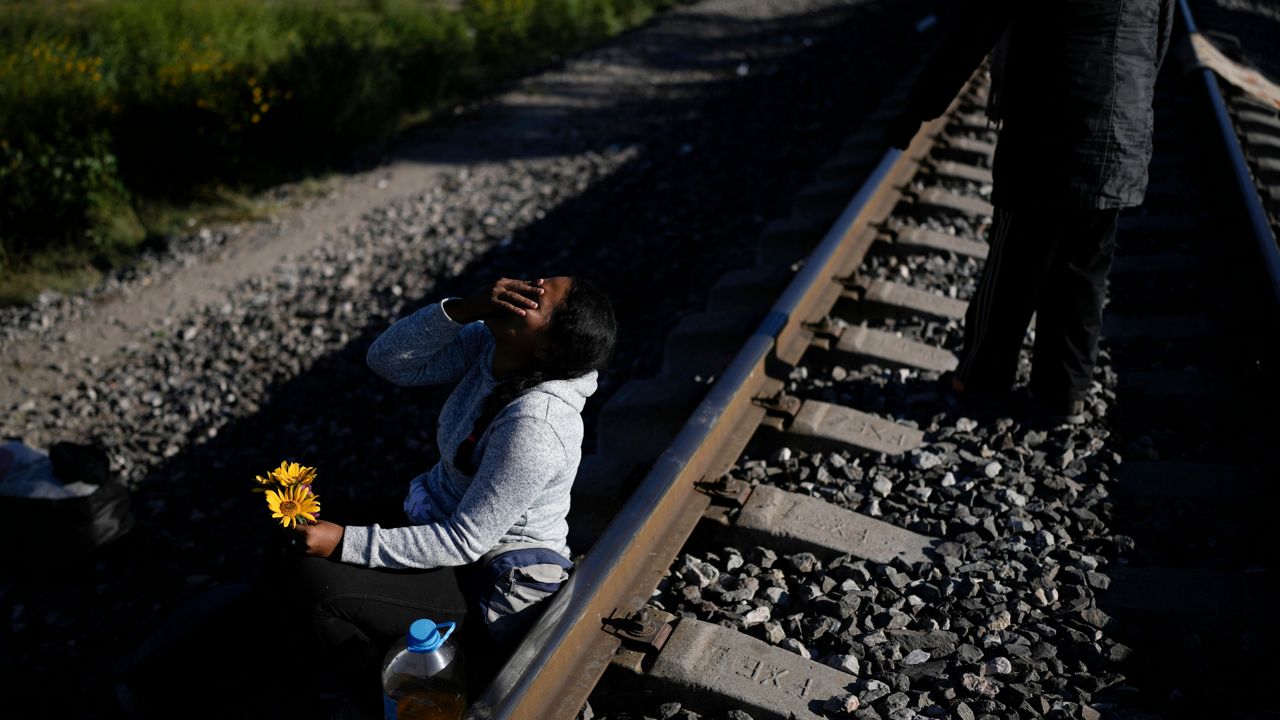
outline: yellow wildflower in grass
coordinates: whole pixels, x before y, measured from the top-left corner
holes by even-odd
[[[314,495],[308,485],[295,485],[283,489],[279,492],[272,490],[266,490],[266,500],[273,517],[280,519],[282,526],[287,528],[300,523],[316,523],[315,513],[319,513],[320,507],[318,497]]]
[[[316,468],[305,466],[298,463],[290,463],[282,461],[281,465],[269,474],[281,487],[289,487],[295,485],[309,485],[316,478]]]

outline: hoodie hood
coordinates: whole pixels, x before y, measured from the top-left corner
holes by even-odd
[[[593,370],[585,375],[570,379],[546,381],[537,385],[530,392],[543,393],[554,396],[580,413],[583,409],[587,398],[591,396],[598,388],[598,372]]]

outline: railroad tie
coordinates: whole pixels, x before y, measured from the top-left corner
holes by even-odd
[[[759,720],[824,720],[822,707],[829,699],[853,691],[857,678],[852,675],[719,625],[688,618],[678,620],[645,677],[647,685],[661,696],[687,702],[696,702],[699,707],[726,711],[732,709],[744,710]]]
[[[967,137],[951,137],[944,140],[939,152],[948,156],[958,156],[966,158],[975,158],[984,159],[988,165],[995,152],[995,144],[990,142]]]
[[[801,215],[771,222],[765,226],[760,239],[757,264],[772,267],[787,267],[807,256],[830,228],[830,218],[813,215]]]
[[[770,308],[794,275],[788,268],[760,265],[732,270],[721,276],[710,290],[707,306],[707,310],[740,310],[764,312]]]
[[[835,308],[836,315],[855,314],[859,317],[872,315],[881,316],[904,316],[911,315],[937,318],[943,320],[958,320],[964,317],[967,305],[964,301],[916,288],[900,283],[878,279],[870,280],[861,278],[852,282],[842,296],[842,303]]]
[[[832,351],[837,354],[891,368],[906,368],[942,372],[955,369],[958,360],[953,353],[929,344],[903,337],[887,331],[858,326],[848,326],[840,334]]]
[[[989,249],[987,243],[964,238],[919,226],[912,226],[897,233],[896,237],[891,240],[890,249],[906,253],[931,252],[945,252],[978,259],[986,259]]]
[[[594,453],[584,457],[580,463],[573,489],[574,496],[608,498],[615,504],[620,502],[630,490],[631,486],[638,481],[651,462],[642,457],[620,457],[599,453]],[[579,507],[576,502],[573,507]]]
[[[1252,164],[1257,171],[1261,173],[1280,173],[1280,158],[1254,158]]]
[[[994,123],[982,112],[962,112],[956,113],[949,118],[948,129],[967,133],[988,132],[995,132]]]
[[[1280,157],[1280,135],[1268,132],[1247,132],[1243,133],[1243,141],[1251,156],[1273,158]]]
[[[982,184],[992,184],[993,178],[991,170],[980,166],[952,161],[942,161],[935,164],[931,169],[934,175],[945,178],[965,180]]]
[[[668,335],[665,348],[662,374],[668,377],[685,379],[698,378],[705,380],[718,374],[736,354],[744,341],[758,326],[764,311],[716,310],[684,316]]]
[[[690,379],[659,377],[628,380],[601,409],[597,444],[598,452],[621,458],[656,458],[677,433],[709,386]]]
[[[991,217],[993,213],[993,206],[988,201],[968,195],[958,193],[938,187],[931,187],[920,192],[914,201],[918,206],[939,209],[979,217]]]
[[[1236,110],[1233,115],[1238,127],[1247,131],[1267,131],[1280,134],[1280,118],[1273,113],[1266,113],[1250,109]]]
[[[857,188],[857,184],[848,178],[836,178],[809,186],[798,194],[793,204],[796,214],[813,214],[824,215],[832,219],[847,205]]]
[[[817,172],[818,180],[837,180],[860,179],[865,177],[867,170],[875,165],[883,154],[882,148],[853,147],[846,150],[822,165]]]
[[[801,448],[815,450],[837,450],[846,449],[886,453],[892,455],[904,454],[923,444],[923,431],[850,408],[814,400],[803,400],[790,421],[776,416],[767,417],[760,427],[764,435],[779,435],[782,442]]]
[[[747,533],[757,543],[785,552],[808,552],[827,557],[846,555],[879,563],[887,563],[897,560],[913,563],[932,559],[931,548],[937,544],[937,539],[913,532],[862,514],[843,509],[827,501],[765,485],[759,485],[754,488],[736,517],[726,530],[727,534]]]

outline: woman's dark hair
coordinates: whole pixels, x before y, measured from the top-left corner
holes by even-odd
[[[454,465],[466,472],[474,472],[475,468],[469,468],[469,458],[479,437],[493,420],[509,403],[528,390],[545,381],[571,379],[604,369],[612,355],[616,340],[617,325],[612,306],[604,293],[586,279],[571,275],[571,284],[552,316],[547,330],[550,341],[546,358],[507,378],[496,387],[486,399],[471,436],[458,449]]]

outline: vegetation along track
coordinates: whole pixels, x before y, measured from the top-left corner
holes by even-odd
[[[982,267],[994,133],[982,115],[986,90],[981,76],[970,82],[944,118],[927,125],[905,153],[888,152],[848,202],[878,136],[853,137],[796,202],[794,214],[765,231],[755,267],[731,272],[716,283],[706,312],[686,318],[668,338],[662,376],[624,385],[602,412],[596,454],[585,461],[575,498],[576,548],[591,547],[573,577],[471,712],[485,718],[662,717],[808,718],[1240,716],[1267,707],[1265,656],[1276,629],[1257,604],[1270,590],[1262,473],[1274,459],[1266,411],[1276,389],[1264,337],[1276,327],[1275,306],[1235,184],[1217,182],[1218,137],[1199,130],[1207,86],[1170,63],[1158,87],[1156,154],[1146,206],[1122,216],[1100,367],[1083,427],[1038,427],[1002,413],[962,408],[936,391],[937,374],[954,366],[964,309]],[[881,117],[893,115],[906,90],[886,100]]]

